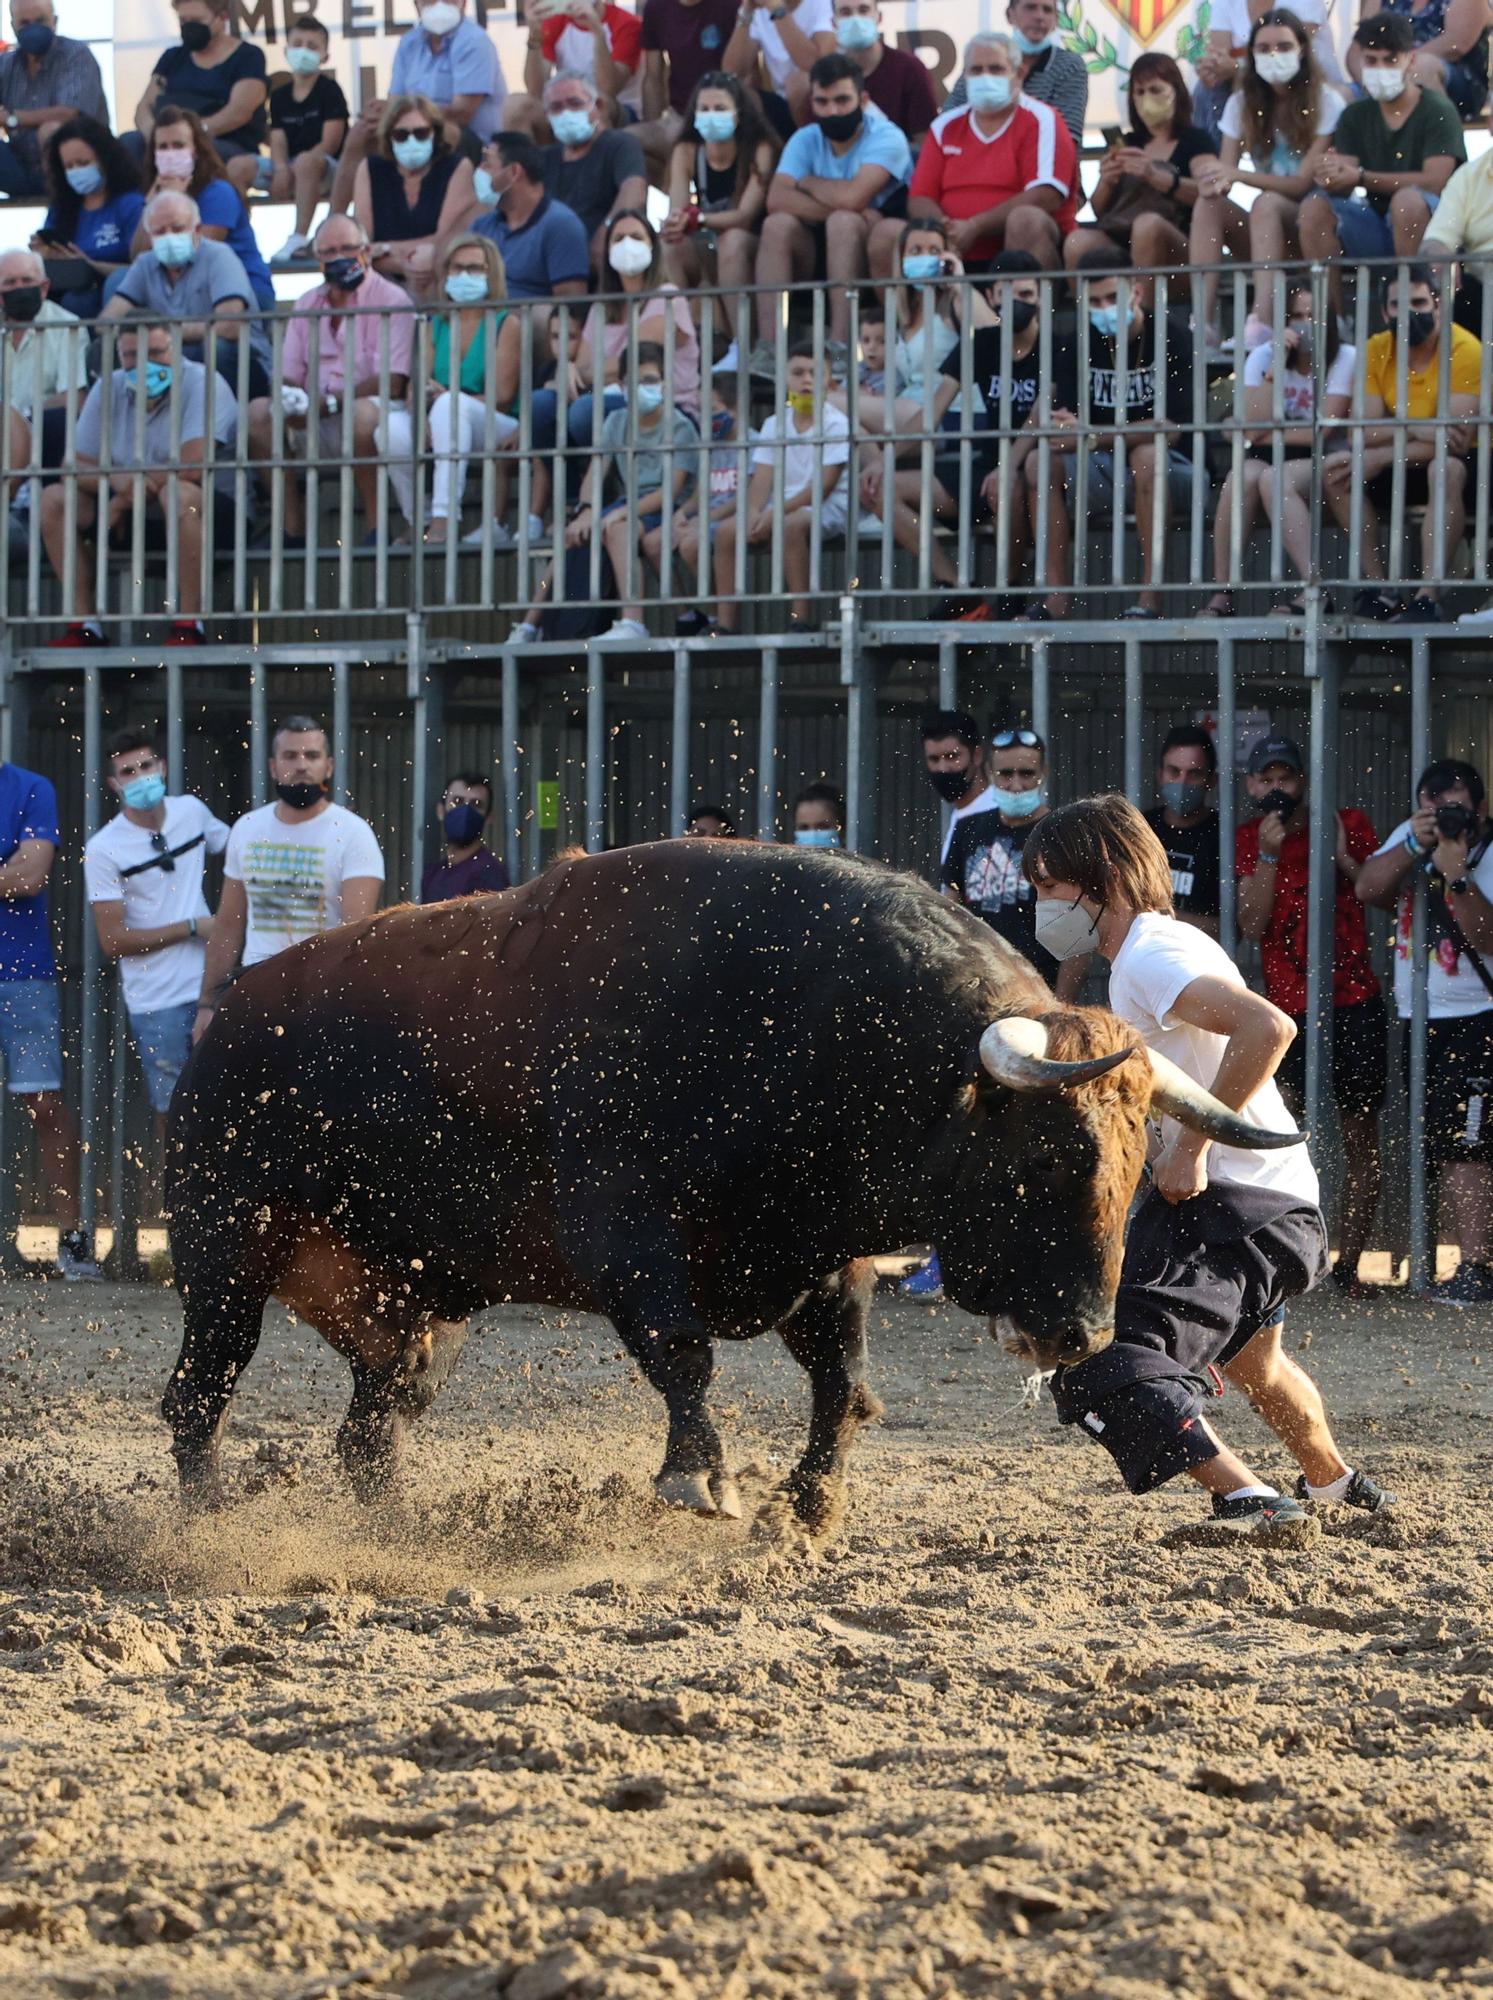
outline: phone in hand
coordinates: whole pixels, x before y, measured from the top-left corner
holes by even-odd
[[[1123,129],[1117,125],[1109,125],[1102,128],[1102,136],[1107,148],[1112,151],[1121,149],[1125,144],[1125,135]]]

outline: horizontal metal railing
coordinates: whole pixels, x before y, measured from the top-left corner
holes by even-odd
[[[479,328],[481,386],[464,394],[457,420],[429,365],[436,324],[448,320],[450,352],[461,352],[456,309],[345,314],[372,360],[362,398],[325,395],[333,370],[334,315],[281,311],[199,329],[166,322],[173,379],[164,404],[164,437],[149,451],[143,399],[112,427],[106,394],[96,469],[77,463],[86,386],[66,392],[61,425],[34,422],[24,453],[0,434],[0,475],[18,508],[9,567],[0,567],[0,620],[45,642],[91,594],[106,625],[175,614],[190,600],[209,626],[242,638],[266,619],[324,636],[338,619],[395,626],[411,612],[494,615],[507,628],[543,597],[548,610],[584,614],[647,599],[667,612],[720,604],[773,632],[794,589],[781,475],[754,541],[750,493],[762,420],[785,407],[789,348],[803,334],[850,430],[850,460],[835,482],[821,451],[839,420],[820,414],[798,441],[813,448],[804,596],[818,612],[849,590],[867,615],[931,616],[949,596],[992,595],[1019,609],[1059,593],[1068,619],[1114,616],[1113,598],[1150,590],[1168,617],[1190,614],[1206,592],[1217,523],[1229,546],[1218,584],[1235,592],[1292,581],[1280,503],[1252,549],[1246,542],[1245,468],[1258,453],[1273,503],[1293,480],[1284,369],[1275,368],[1268,414],[1247,417],[1242,357],[1254,268],[1227,264],[1216,275],[1237,332],[1234,358],[1210,354],[1203,302],[1207,271],[1123,274],[1149,293],[1154,354],[1122,325],[1113,369],[1116,425],[1097,429],[1087,406],[1096,345],[1085,304],[1090,278],[1042,273],[1035,337],[1038,389],[1030,411],[1012,394],[1018,337],[1005,314],[998,333],[999,408],[978,416],[971,278],[922,293],[922,325],[902,351],[922,390],[902,402],[895,436],[876,426],[854,359],[873,302],[892,330],[919,288],[880,284],[850,293],[848,356],[829,342],[831,288],[808,284],[775,296],[770,375],[733,371],[736,438],[712,439],[709,405],[723,355],[750,353],[758,295],[698,291],[698,374],[661,295],[603,300],[630,381],[643,335],[665,330],[663,445],[627,433],[610,456],[617,500],[636,518],[650,456],[663,460],[656,576],[646,579],[635,535],[610,586],[599,531],[563,561],[567,505],[601,466],[599,419],[589,435],[579,405],[591,386],[566,363],[546,383],[547,356],[598,325],[586,299],[488,310]],[[1392,259],[1354,268],[1354,393],[1345,418],[1316,424],[1303,493],[1309,528],[1300,586],[1350,593],[1370,587],[1365,489],[1381,438],[1389,450],[1384,566],[1390,586],[1488,581],[1493,287],[1482,291],[1477,408],[1451,415],[1451,339],[1440,340],[1437,418],[1371,416],[1364,407],[1363,358]],[[1092,497],[1104,479],[1122,496],[1139,452],[1160,442],[1191,478],[1186,506],[1170,512],[1166,480],[1151,480],[1148,525],[1116,503],[1102,535],[1094,532]],[[181,454],[190,357],[205,367],[201,484],[224,504],[205,508],[192,577],[180,520],[195,476]],[[1272,325],[1284,327],[1289,296],[1309,287],[1317,329],[1331,326],[1326,266],[1269,268]],[[125,331],[144,348],[150,323],[134,318],[74,328],[67,336],[107,385]],[[714,575],[722,524],[701,506],[695,557],[675,547],[678,518],[712,493],[712,472],[733,543],[728,577]],[[40,411],[39,343],[25,362],[0,342],[0,395]],[[97,484],[107,484],[123,515],[123,549],[81,532]],[[1425,561],[1411,546],[1410,462],[1424,462],[1432,503]],[[1336,452],[1347,459],[1350,515],[1343,531],[1329,527],[1322,466]],[[1454,546],[1440,505],[1454,460],[1465,467],[1467,534]],[[916,545],[899,552],[891,496],[898,471],[912,471]],[[1399,286],[1396,406],[1407,405],[1407,290]],[[292,481],[304,489],[308,552],[285,533]],[[942,422],[933,405],[949,340],[959,391]],[[43,492],[57,484],[64,498],[52,502],[56,561],[43,546]],[[1328,339],[1318,339],[1311,367],[1318,408],[1326,391]],[[287,335],[298,320],[308,335],[304,371],[287,361]],[[1130,390],[1154,377],[1154,407],[1128,417]],[[943,523],[929,502],[936,470],[954,506]],[[880,466],[880,502],[861,504],[862,471]],[[1048,563],[1058,533],[1072,545],[1066,576]],[[1168,407],[1168,376],[1190,384],[1187,409]],[[252,448],[249,412],[267,419],[267,449]],[[1443,328],[1450,329],[1453,273],[1442,267]],[[449,510],[444,541],[428,538],[440,496]],[[320,420],[296,421],[297,389]],[[477,527],[462,539],[463,500]],[[695,427],[676,442],[676,413]]]

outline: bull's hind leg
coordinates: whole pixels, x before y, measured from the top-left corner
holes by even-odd
[[[384,1496],[400,1470],[407,1426],[431,1406],[453,1370],[466,1339],[468,1324],[425,1318],[392,1366],[370,1367],[355,1354],[349,1354],[354,1395],[336,1440],[340,1462],[358,1500],[369,1504]]]
[[[238,1377],[252,1358],[258,1344],[267,1293],[243,1279],[231,1280],[212,1290],[197,1282],[182,1285],[185,1325],[183,1345],[163,1396],[161,1411],[172,1432],[172,1446],[184,1497],[209,1504],[220,1496],[218,1453],[228,1405]]]
[[[851,1264],[807,1295],[778,1329],[790,1353],[810,1375],[811,1417],[806,1450],[786,1482],[797,1515],[815,1536],[828,1534],[842,1516],[845,1504],[845,1463],[850,1444],[860,1426],[880,1415],[883,1406],[867,1384],[866,1322],[876,1274],[870,1259]]]

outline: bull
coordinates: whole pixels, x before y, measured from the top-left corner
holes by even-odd
[[[1109,1339],[1126,1214],[1143,1167],[1147,1112],[1164,1110],[1224,1143],[1271,1143],[1100,1010],[1060,1008],[1033,968],[975,918],[915,880],[854,856],[783,847],[689,840],[567,860],[521,889],[427,908],[399,907],[282,952],[236,982],[186,1068],[172,1106],[168,1153],[170,1244],[186,1324],[163,1405],[184,1490],[210,1496],[232,1387],[254,1353],[272,1295],[309,1321],[349,1361],[354,1389],[337,1447],[356,1492],[371,1498],[389,1483],[406,1423],[428,1407],[456,1361],[472,1313],[498,1302],[540,1303],[606,1315],[668,1410],[659,1496],[704,1513],[741,1511],[707,1402],[716,1341],[778,1331],[812,1386],[808,1441],[787,1487],[803,1523],[822,1532],[841,1511],[849,1441],[879,1407],[866,1379],[866,1322],[876,1253],[917,1241],[937,1246],[948,1296],[971,1313],[1009,1318],[1043,1366],[1083,1360]]]

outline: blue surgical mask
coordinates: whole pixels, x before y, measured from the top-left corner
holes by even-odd
[[[1030,39],[1019,30],[1013,29],[1011,33],[1012,39],[1022,54],[1033,57],[1053,45],[1054,37],[1050,34],[1034,40]]]
[[[737,117],[735,111],[697,111],[695,118],[695,127],[702,141],[709,143],[723,143],[733,137],[737,128]]]
[[[122,790],[123,801],[131,810],[142,811],[152,810],[162,802],[166,795],[166,785],[164,777],[157,773],[137,777],[126,783]]]
[[[1040,785],[1018,793],[997,787],[991,787],[996,806],[1008,819],[1018,820],[1028,818],[1040,808],[1044,801],[1044,786]]]
[[[823,849],[837,849],[841,844],[839,833],[831,829],[794,830],[794,843],[799,846]]]
[[[80,197],[86,197],[98,191],[104,184],[103,173],[96,163],[65,169],[65,176],[71,190]]]
[[[490,174],[485,167],[480,166],[474,170],[474,190],[476,198],[481,205],[489,208],[496,205],[498,196]]]
[[[909,283],[932,282],[941,274],[942,257],[935,253],[904,255],[902,262],[902,275]]]
[[[169,269],[183,268],[191,263],[195,255],[195,243],[192,231],[169,231],[153,238],[152,244],[153,252],[162,266]]]
[[[144,387],[147,400],[152,401],[165,394],[171,385],[173,377],[172,365],[147,360],[144,371]],[[126,377],[132,386],[139,386],[141,370],[137,367],[125,371]]]
[[[1098,335],[1112,339],[1118,339],[1119,323],[1118,306],[1110,305],[1090,309],[1089,316],[1092,329]]]
[[[488,280],[485,273],[452,270],[447,276],[444,287],[447,299],[459,306],[471,306],[486,300],[488,293]]]
[[[315,73],[321,65],[321,56],[318,50],[301,46],[287,47],[285,54],[285,60],[288,68],[294,75],[310,75]]]
[[[555,139],[564,146],[579,146],[588,143],[594,135],[593,117],[590,111],[571,110],[558,111],[550,116],[550,123]]]
[[[407,138],[393,141],[393,152],[396,162],[403,170],[412,172],[421,170],[429,164],[433,154],[433,139]]]
[[[1013,80],[1007,75],[978,74],[967,78],[967,94],[970,105],[976,111],[997,111],[1007,108],[1013,97]]]
[[[841,51],[849,53],[866,51],[873,47],[879,35],[879,29],[875,20],[868,16],[858,15],[839,20],[836,24],[836,39]]]
[[[662,407],[664,400],[664,386],[661,382],[641,381],[635,385],[634,396],[638,409],[647,414],[655,413]]]

